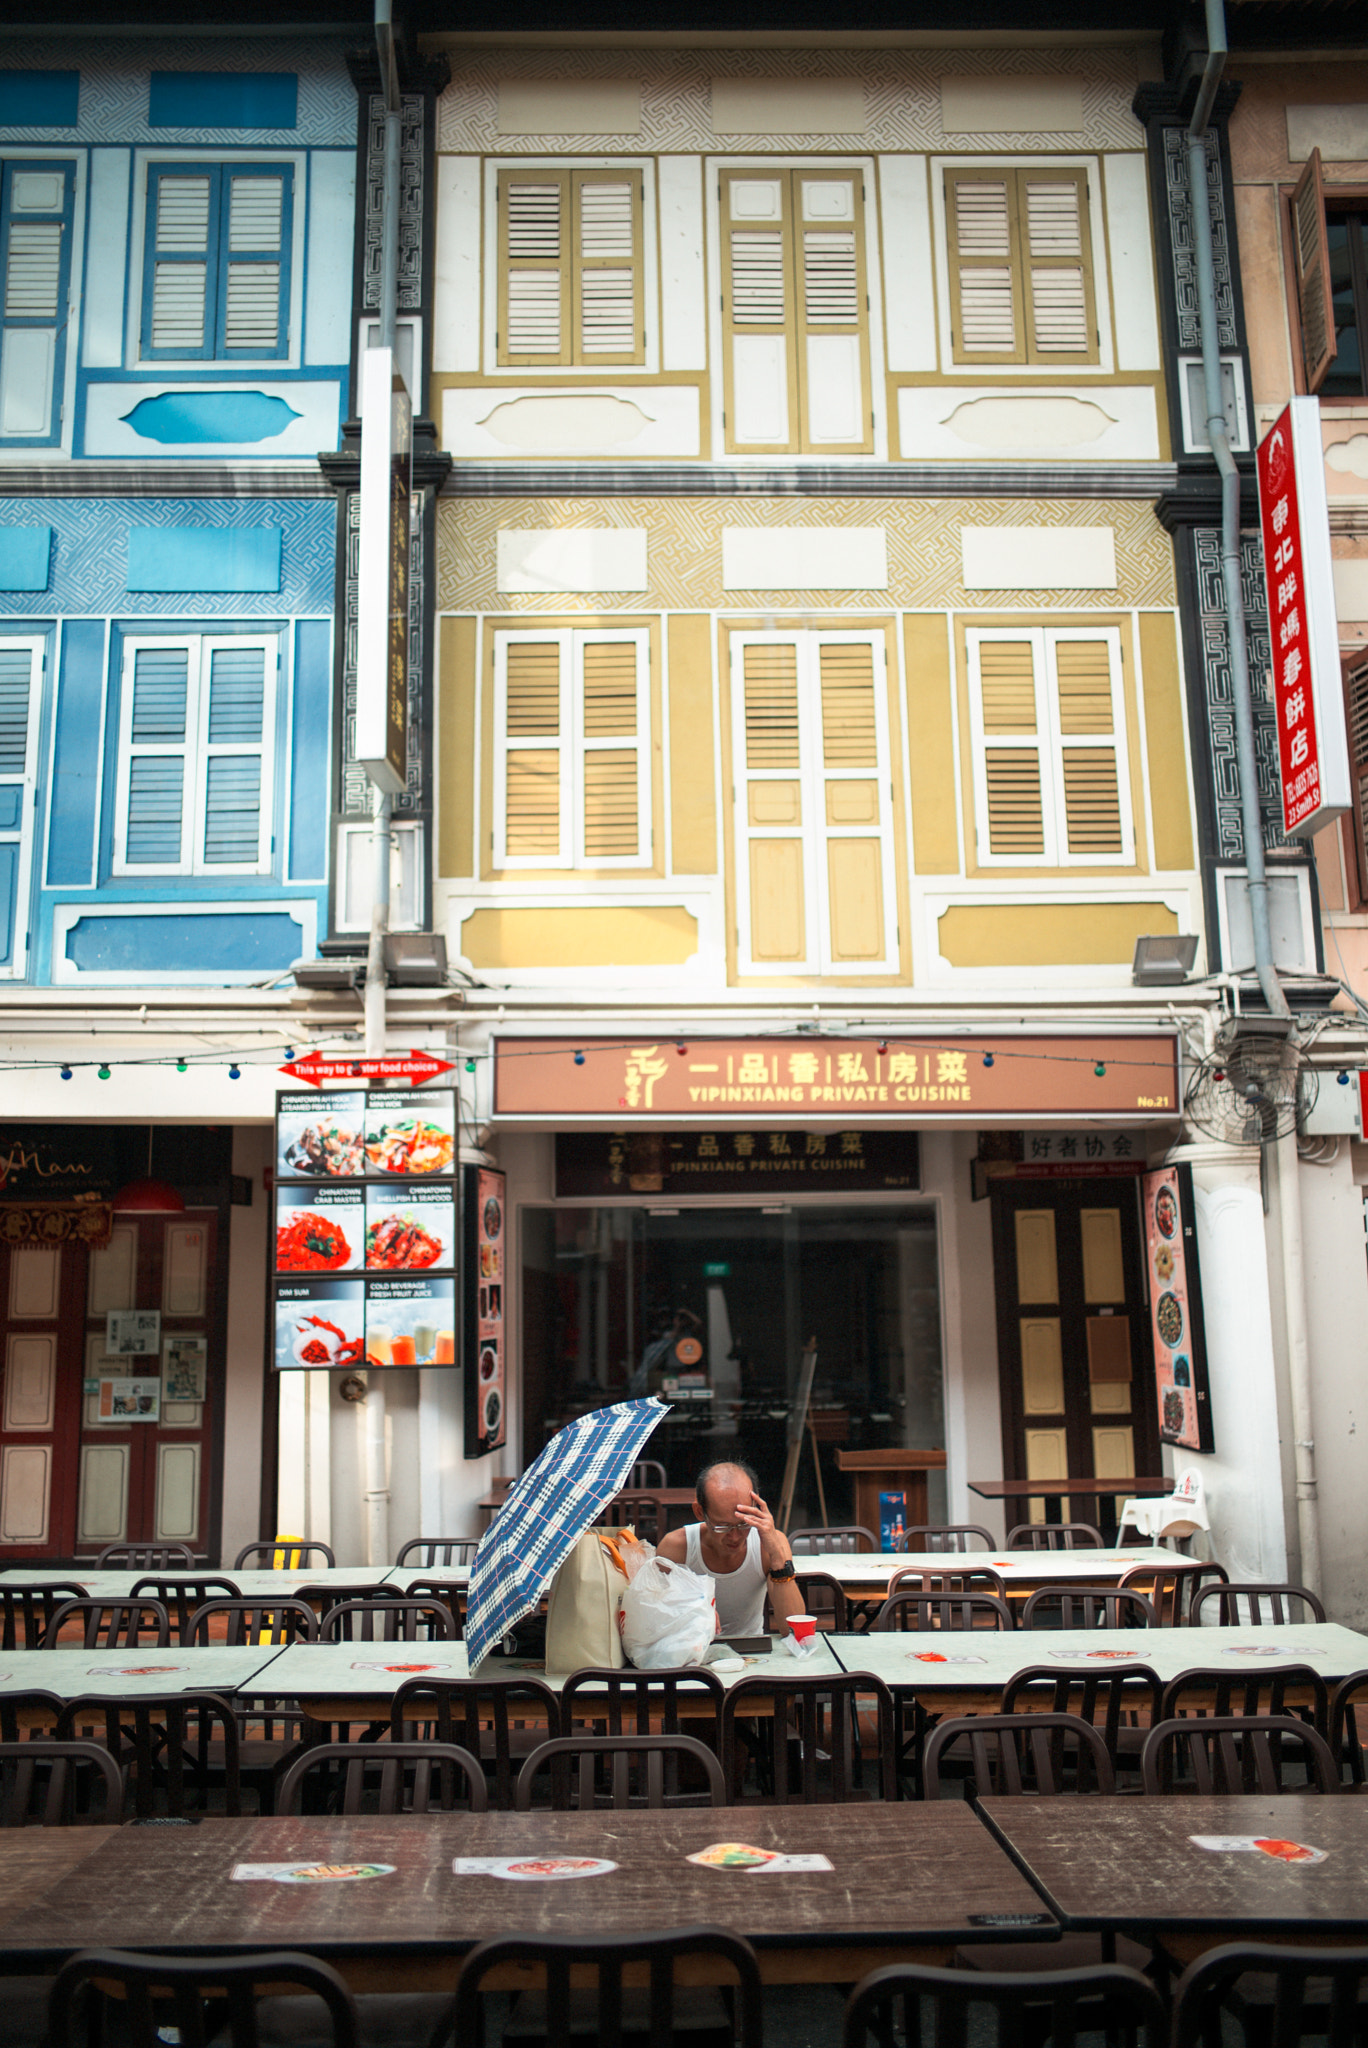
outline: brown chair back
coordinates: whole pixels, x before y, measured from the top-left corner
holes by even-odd
[[[794,1557],[820,1555],[826,1552],[834,1554],[879,1553],[879,1540],[864,1524],[799,1528],[790,1533],[790,1548]]]
[[[116,1826],[122,1821],[123,1785],[114,1757],[98,1743],[81,1741],[67,1742],[35,1739],[0,1743],[0,1828],[64,1825],[80,1823]],[[93,1779],[103,1782],[103,1804],[92,1801]],[[76,1795],[80,1783],[82,1794],[79,1803]]]
[[[857,1671],[840,1675],[768,1676],[739,1680],[727,1693],[723,1708],[722,1753],[726,1780],[735,1803],[746,1801],[741,1779],[746,1759],[740,1745],[754,1746],[754,1731],[739,1739],[736,1723],[756,1719],[755,1701],[764,1702],[772,1740],[769,1760],[775,1804],[837,1802],[862,1797],[869,1708],[872,1702],[877,1755],[869,1759],[881,1797],[891,1800],[896,1792],[895,1720],[893,1695],[883,1681],[871,1674]],[[824,1782],[820,1764],[829,1758],[829,1781]]]
[[[1131,1567],[1121,1575],[1117,1585],[1120,1590],[1138,1590],[1150,1600],[1162,1626],[1183,1625],[1189,1618],[1189,1604],[1196,1591],[1208,1580],[1225,1581],[1226,1574],[1220,1565],[1176,1558],[1172,1563],[1157,1565],[1148,1564]]]
[[[1321,1736],[1291,1716],[1237,1715],[1199,1717],[1162,1721],[1151,1730],[1140,1756],[1145,1794],[1171,1793],[1175,1789],[1176,1764],[1186,1763],[1185,1786],[1200,1795],[1276,1794],[1285,1791],[1333,1793],[1339,1782],[1331,1751]],[[1294,1756],[1306,1765],[1307,1783],[1284,1784],[1286,1767]]]
[[[701,1804],[698,1792],[680,1787],[679,1764],[687,1759],[708,1781],[707,1803],[718,1807],[728,1804],[724,1776],[716,1754],[697,1738],[676,1734],[587,1736],[578,1734],[549,1740],[534,1750],[523,1765],[514,1788],[517,1811],[532,1810],[536,1776],[545,1769],[550,1775],[550,1806],[555,1810],[638,1807],[659,1808]]]
[[[961,1525],[916,1525],[905,1530],[903,1538],[896,1548],[910,1553],[927,1552],[950,1552],[962,1554],[971,1552],[977,1547],[974,1539],[980,1539],[982,1549],[993,1549],[994,1540],[990,1532],[982,1525]]]
[[[185,2048],[205,2048],[210,2037],[233,2048],[259,2048],[257,2000],[289,1984],[324,2001],[332,2048],[359,2048],[359,2027],[355,2005],[343,1979],[327,1964],[293,1952],[265,1953],[230,1959],[196,1957],[179,1961],[112,1950],[90,1950],[72,1958],[59,1972],[50,1997],[48,2039],[53,2048],[79,2048],[83,2042],[104,2038],[105,2005],[119,2014],[120,2035],[135,2048],[160,2048],[169,2037]]]
[[[1121,1761],[1122,1732],[1132,1735],[1144,1731],[1164,1717],[1161,1712],[1162,1684],[1155,1670],[1142,1663],[1124,1663],[1082,1671],[1036,1666],[1018,1671],[1003,1689],[1000,1709],[1005,1715],[1043,1711],[1078,1716],[1101,1731],[1114,1767]],[[1138,1751],[1127,1759],[1133,1769],[1138,1761]]]
[[[1330,1733],[1331,1747],[1341,1771],[1348,1770],[1348,1783],[1359,1786],[1365,1783],[1365,1758],[1364,1741],[1368,1726],[1361,1733],[1357,1716],[1368,1704],[1368,1669],[1362,1669],[1345,1677],[1336,1688],[1331,1709]]]
[[[129,1596],[132,1601],[147,1595],[161,1603],[168,1610],[174,1643],[190,1642],[189,1625],[195,1611],[212,1599],[240,1597],[240,1589],[232,1579],[220,1577],[191,1578],[148,1576],[135,1581]]]
[[[481,1813],[487,1810],[487,1788],[479,1759],[458,1745],[435,1742],[363,1742],[314,1744],[287,1766],[277,1788],[274,1806],[276,1815],[297,1815],[307,1810],[346,1815],[372,1812],[384,1815],[462,1810]]]
[[[958,1569],[929,1571],[919,1568],[903,1568],[894,1573],[888,1582],[887,1597],[906,1592],[934,1596],[984,1593],[1006,1600],[1006,1587],[1002,1576],[990,1567],[966,1566]]]
[[[1189,1618],[1191,1627],[1216,1625],[1237,1627],[1288,1624],[1296,1626],[1309,1622],[1324,1623],[1327,1615],[1319,1597],[1309,1589],[1292,1583],[1234,1583],[1226,1582],[1199,1588],[1192,1595]]]
[[[479,1536],[460,1536],[452,1538],[415,1538],[402,1546],[395,1561],[397,1569],[416,1561],[420,1567],[431,1570],[439,1567],[468,1566],[472,1561],[481,1539]]]
[[[456,1631],[451,1610],[442,1601],[388,1597],[347,1600],[329,1607],[319,1626],[320,1642],[353,1641],[430,1641],[454,1639]]]
[[[1116,1788],[1112,1761],[1103,1735],[1089,1722],[1069,1713],[1032,1712],[943,1718],[926,1741],[922,1762],[924,1797],[930,1801],[941,1796],[941,1772],[949,1749],[958,1748],[969,1760],[973,1797],[1059,1794],[1069,1790],[1113,1794]],[[1066,1767],[1073,1764],[1073,1785],[1066,1783]]]
[[[170,1644],[170,1621],[166,1607],[156,1598],[118,1600],[84,1597],[65,1601],[56,1607],[40,1647],[45,1650],[68,1647],[105,1648],[134,1647],[147,1643],[161,1648]]]
[[[682,1959],[699,1955],[721,1961],[734,1971],[738,1982],[716,2014],[724,2026],[729,2019],[735,2048],[762,2048],[762,1993],[758,1962],[748,1942],[718,1926],[698,1926],[637,1934],[508,1935],[479,1943],[465,1958],[457,1983],[452,2019],[441,2035],[465,2048],[485,2048],[483,1982],[488,1975],[513,1970],[520,1975],[528,1965],[544,1970],[548,2048],[570,2048],[571,1971],[581,1980],[585,1969],[597,1971],[597,2018],[590,2034],[598,2048],[621,2048],[624,2041],[624,2000],[633,2000],[633,1991],[623,1989],[627,1970],[647,1971],[650,1988],[644,2000],[639,1992],[631,2039],[648,2037],[652,2048],[691,2036],[674,2031],[675,1969]]]
[[[97,1554],[94,1570],[120,1570],[163,1571],[180,1569],[193,1570],[196,1561],[191,1547],[183,1543],[172,1542],[159,1544],[115,1543],[106,1546]]]
[[[1251,2038],[1251,2020],[1257,2021],[1257,2039],[1286,2045],[1306,2039],[1325,2040],[1330,2048],[1349,2048],[1363,2039],[1363,2014],[1368,2002],[1368,1947],[1347,1948],[1286,1946],[1262,1942],[1227,1944],[1206,1953],[1188,1967],[1175,1989],[1172,2017],[1172,2048],[1191,2048],[1224,2038]],[[1244,1993],[1240,1980],[1248,1975],[1254,1980]]]
[[[132,1785],[137,1818],[187,1817],[194,1806],[206,1810],[211,1780],[222,1795],[224,1814],[236,1818],[241,1812],[239,1731],[232,1704],[220,1694],[206,1692],[120,1699],[88,1694],[64,1703],[55,1728],[58,1741],[82,1739],[86,1730],[93,1729]],[[211,1761],[214,1747],[221,1753]]]
[[[1104,1546],[1101,1531],[1094,1525],[1078,1522],[1015,1525],[1008,1533],[1006,1545],[1007,1549],[1027,1549],[1041,1551],[1055,1551]]]
[[[561,1733],[567,1738],[582,1732],[609,1735],[689,1734],[711,1739],[715,1748],[720,1744],[722,1707],[727,1692],[720,1679],[704,1666],[644,1671],[628,1668],[584,1667],[569,1675],[560,1691]]]
[[[455,1680],[411,1679],[399,1688],[391,1701],[391,1740],[423,1739],[455,1744],[480,1759],[490,1786],[491,1804],[500,1811],[513,1809],[516,1763],[543,1739],[554,1738],[562,1732],[561,1703],[555,1691],[539,1679],[528,1676],[501,1678],[494,1674],[495,1664],[487,1664],[476,1679]]]
[[[234,1561],[234,1571],[242,1568],[299,1570],[313,1567],[316,1560],[330,1570],[336,1567],[335,1554],[328,1544],[317,1540],[264,1539],[246,1545],[239,1551]],[[278,1553],[282,1554],[282,1563],[277,1567],[273,1562]]]
[[[1317,1733],[1328,1739],[1331,1727],[1327,1684],[1315,1670],[1305,1665],[1285,1665],[1270,1669],[1189,1668],[1165,1685],[1158,1721],[1189,1717],[1269,1714],[1296,1718],[1313,1726]]]
[[[869,1626],[875,1630],[903,1629],[964,1631],[982,1628],[997,1631],[1011,1631],[1015,1626],[1014,1618],[1005,1598],[986,1593],[942,1594],[903,1591],[889,1596]]]
[[[970,2039],[980,2048],[1018,2048],[1022,2041],[1048,2038],[1052,2048],[1075,2048],[1081,2037],[1102,2033],[1114,2048],[1167,2048],[1167,2022],[1163,2000],[1149,1979],[1138,1970],[1117,1964],[1075,1969],[999,1972],[896,1965],[870,1972],[854,1989],[845,2012],[843,2048],[864,2048],[870,2033],[880,2045],[895,2038],[892,2024],[897,2003],[908,2013],[919,2013],[923,2000],[933,2007],[936,2048],[961,2048]]]
[[[1027,1599],[1021,1621],[1021,1628],[1104,1629],[1148,1628],[1158,1626],[1158,1614],[1149,1599],[1135,1589],[1056,1585],[1040,1588]]]
[[[87,1598],[84,1586],[74,1582],[53,1582],[10,1586],[0,1583],[0,1650],[8,1652],[20,1649],[36,1650],[40,1647],[57,1608],[71,1600]]]
[[[318,1618],[306,1602],[295,1599],[269,1599],[242,1597],[209,1600],[190,1616],[184,1641],[204,1645],[217,1638],[215,1624],[221,1616],[225,1625],[222,1640],[231,1646],[286,1645],[298,1641],[314,1642],[318,1636]]]

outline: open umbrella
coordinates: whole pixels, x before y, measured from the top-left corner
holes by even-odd
[[[465,1637],[469,1668],[473,1671],[499,1639],[536,1608],[555,1573],[582,1534],[622,1488],[647,1437],[669,1411],[667,1404],[652,1396],[592,1410],[569,1423],[552,1438],[514,1486],[478,1546],[469,1581]]]

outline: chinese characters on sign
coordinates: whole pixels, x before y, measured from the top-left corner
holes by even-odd
[[[556,1196],[583,1198],[647,1193],[704,1194],[727,1192],[784,1193],[915,1189],[919,1188],[919,1144],[916,1132],[844,1130],[827,1132],[789,1130],[664,1132],[629,1130],[610,1133],[558,1132],[556,1140]]]
[[[1142,1182],[1144,1231],[1161,1442],[1208,1453],[1213,1445],[1190,1167],[1182,1164],[1147,1173]]]
[[[1350,797],[1319,405],[1314,397],[1292,399],[1258,448],[1258,475],[1284,828],[1286,835],[1310,835],[1349,807]]]

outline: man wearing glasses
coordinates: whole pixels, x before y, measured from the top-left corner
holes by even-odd
[[[756,1473],[745,1463],[723,1462],[707,1466],[696,1479],[696,1522],[666,1534],[657,1548],[660,1557],[714,1578],[719,1631],[723,1637],[754,1636],[764,1632],[764,1602],[768,1590],[775,1623],[781,1627],[788,1614],[803,1612],[802,1595],[795,1581],[793,1557],[787,1538],[777,1529],[767,1505],[756,1490]]]

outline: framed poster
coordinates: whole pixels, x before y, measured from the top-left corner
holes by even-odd
[[[498,1170],[470,1165],[462,1176],[462,1219],[465,1256],[463,1278],[463,1360],[465,1367],[464,1437],[466,1459],[480,1458],[506,1443],[505,1314],[507,1210],[505,1174]]]
[[[204,1337],[177,1335],[164,1340],[162,1350],[162,1397],[165,1402],[202,1402],[206,1398],[207,1376],[207,1341]]]
[[[160,1378],[104,1378],[99,1381],[99,1418],[100,1422],[155,1423],[159,1421],[162,1384]]]
[[[114,1357],[157,1355],[160,1348],[160,1310],[108,1310],[106,1318],[106,1353]]]
[[[1184,1163],[1142,1175],[1143,1228],[1161,1442],[1199,1452],[1211,1452],[1213,1442],[1191,1169]]]

